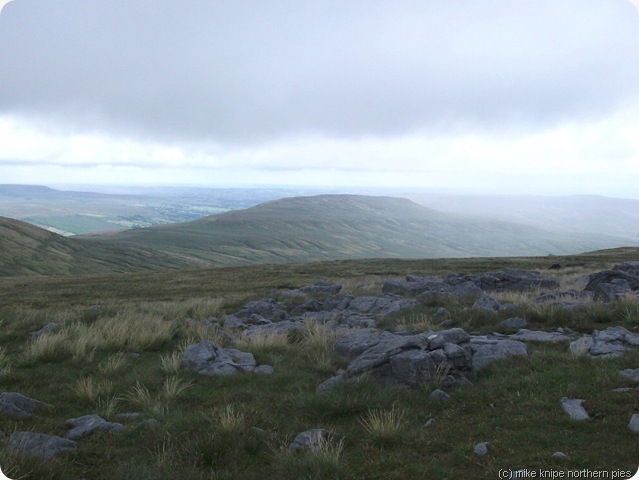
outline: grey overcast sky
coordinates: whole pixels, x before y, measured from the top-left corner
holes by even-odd
[[[174,184],[225,186],[258,184],[410,187],[458,192],[561,194],[586,193],[639,198],[639,9],[630,0],[175,0],[10,0],[0,12],[0,183],[165,185]]]

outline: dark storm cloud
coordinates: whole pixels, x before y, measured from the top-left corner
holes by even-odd
[[[0,113],[53,121],[77,130],[90,129],[163,139],[207,140],[240,143],[305,133],[348,136],[394,135],[417,129],[488,128],[540,125],[610,112],[639,90],[639,14],[626,0],[546,0],[531,2],[509,0],[349,1],[303,1],[15,0],[4,7],[0,20]]]

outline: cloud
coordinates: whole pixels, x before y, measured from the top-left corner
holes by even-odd
[[[639,20],[628,14],[625,0],[516,3],[508,0],[488,0],[480,2],[352,1],[209,2],[205,1],[159,2],[152,0],[116,0],[105,2],[60,0],[33,5],[30,1],[17,1],[0,18],[0,64],[13,66],[0,70],[0,113],[41,119],[64,128],[167,141],[208,141],[231,145],[250,145],[294,137],[321,136],[347,138],[406,135],[426,129],[435,132],[544,128],[570,119],[602,116],[614,110],[629,96],[639,93]]]

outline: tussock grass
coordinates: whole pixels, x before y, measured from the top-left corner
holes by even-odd
[[[80,377],[75,383],[72,389],[78,397],[85,399],[91,402],[95,402],[101,396],[110,394],[114,390],[114,385],[112,381],[108,380],[97,381],[92,378],[94,377]]]
[[[236,337],[235,346],[240,349],[244,348],[248,350],[255,349],[266,349],[281,348],[289,346],[288,336],[285,334],[272,332],[247,335],[243,332],[239,332]]]
[[[360,417],[359,421],[366,431],[372,438],[376,442],[380,442],[387,443],[392,441],[398,437],[402,432],[404,428],[405,416],[405,412],[395,406],[390,410],[381,410],[377,409],[369,410],[366,416]]]
[[[123,352],[117,352],[109,357],[104,361],[99,364],[99,370],[104,374],[112,374],[123,368],[126,362],[126,354]]]
[[[288,449],[288,441],[278,448],[272,448],[272,455],[276,474],[281,478],[337,479],[343,478],[342,457],[344,449],[344,440],[334,441],[324,439],[320,439],[318,448],[314,450],[304,451],[292,451]]]
[[[180,372],[181,368],[182,358],[182,353],[179,351],[174,351],[160,356],[160,364],[162,369],[166,374],[171,375],[176,375]]]
[[[246,425],[246,421],[245,414],[234,407],[234,405],[228,404],[223,407],[213,409],[206,417],[207,421],[210,423],[212,428],[224,432],[236,432],[244,429]]]

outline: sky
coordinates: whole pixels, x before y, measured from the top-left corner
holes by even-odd
[[[270,0],[15,0],[1,3],[0,22],[0,183],[135,185],[193,185],[217,187],[260,185],[414,188],[437,192],[562,195],[583,193],[639,199],[639,3],[626,0]]]

